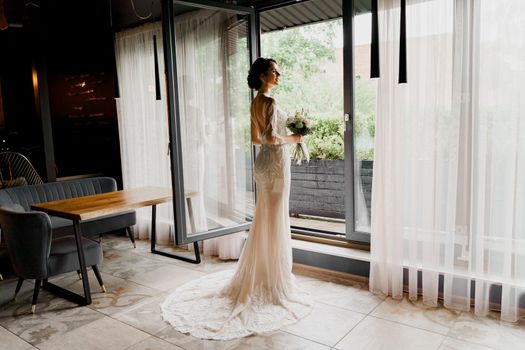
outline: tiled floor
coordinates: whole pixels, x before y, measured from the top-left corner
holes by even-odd
[[[82,308],[42,290],[35,315],[29,314],[32,283],[26,283],[16,301],[10,300],[17,280],[9,279],[0,283],[0,349],[106,349],[110,350],[183,349],[341,349],[382,349],[395,350],[426,349],[525,349],[525,325],[499,322],[496,314],[488,318],[479,318],[470,313],[454,312],[441,308],[430,308],[408,301],[383,300],[368,292],[366,286],[358,283],[336,284],[306,276],[298,276],[299,284],[311,293],[316,303],[312,314],[299,322],[273,333],[222,342],[201,340],[175,331],[161,318],[159,304],[173,290],[185,282],[212,272],[235,267],[235,262],[223,262],[207,256],[199,266],[149,253],[149,242],[140,240],[135,250],[126,238],[121,236],[105,236],[103,240],[105,259],[101,269],[108,293],[102,293],[94,278],[90,278],[93,295],[93,304]],[[56,278],[54,282],[80,292],[83,288],[75,273]]]

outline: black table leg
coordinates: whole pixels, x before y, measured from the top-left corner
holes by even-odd
[[[80,268],[82,276],[83,287],[86,304],[87,305],[91,304],[91,296],[89,283],[86,266],[83,247],[82,239],[82,235],[79,221],[74,219],[74,230],[79,260]]]
[[[151,231],[151,252],[154,253],[155,253],[156,238],[156,204],[152,205],[152,212]]]
[[[44,280],[43,288],[60,296],[70,300],[81,305],[88,305],[92,303],[89,283],[85,261],[80,224],[78,220],[73,220],[74,228],[74,233],[76,242],[79,261],[80,269],[82,277],[83,288],[84,292],[84,297],[81,296],[63,288],[48,282]]]
[[[201,261],[200,253],[199,249],[198,242],[193,242],[194,247],[195,259],[187,258],[188,257],[178,255],[157,250],[155,247],[156,245],[156,205],[152,205],[152,211],[151,234],[151,251],[152,253],[180,260],[196,264],[199,264]]]

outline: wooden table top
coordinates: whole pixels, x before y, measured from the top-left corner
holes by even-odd
[[[34,210],[45,212],[52,215],[73,220],[84,220],[117,213],[124,211],[166,202],[172,200],[172,189],[163,187],[142,187],[144,188],[131,189],[73,198],[49,202],[34,204],[30,207]]]

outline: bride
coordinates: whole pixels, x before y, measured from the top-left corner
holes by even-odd
[[[248,77],[248,87],[259,91],[251,105],[251,138],[253,143],[261,146],[259,154],[255,162],[254,173],[257,189],[257,200],[253,222],[241,256],[234,271],[225,271],[208,275],[179,287],[161,306],[163,317],[177,330],[200,338],[226,340],[276,330],[305,316],[311,311],[311,305],[306,294],[297,289],[292,271],[292,255],[289,216],[290,158],[286,144],[304,141],[300,135],[286,135],[286,114],[279,109],[274,98],[269,96],[271,89],[278,85],[280,74],[277,69],[277,64],[273,59],[259,58],[251,65]]]

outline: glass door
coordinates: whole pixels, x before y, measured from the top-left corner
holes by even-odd
[[[291,116],[297,113],[303,114],[314,122],[313,131],[305,139],[311,158],[310,162],[298,164],[291,162],[290,218],[293,232],[304,234],[343,239],[345,238],[345,169],[344,138],[342,125],[343,105],[343,43],[342,0],[311,0],[298,3],[287,3],[282,6],[269,8],[260,13],[261,33],[261,50],[263,57],[270,57],[276,60],[282,74],[280,85],[271,92],[281,107]]]
[[[254,208],[254,194],[252,180],[252,151],[250,139],[249,111],[251,95],[246,83],[246,76],[256,49],[251,43],[251,36],[254,32],[253,12],[251,8],[225,4],[220,7],[204,1],[170,1],[163,3],[163,27],[165,51],[168,64],[167,68],[170,117],[170,131],[176,238],[176,244],[188,243],[248,229]]]
[[[371,78],[371,60],[372,0],[344,2],[343,9],[344,55],[344,83],[345,99],[344,112],[345,168],[345,174],[352,174],[352,176],[347,176],[345,184],[346,222],[346,239],[358,243],[370,244],[370,236],[371,206],[375,129],[376,108],[377,79]]]
[[[315,122],[313,131],[306,139],[312,161],[300,165],[292,164],[292,173],[290,200],[290,215],[293,232],[366,244],[370,242],[370,220],[377,81],[370,78],[371,22],[372,1],[309,0],[296,3],[271,4],[264,8],[260,8],[261,50],[263,56],[276,59],[282,73],[281,82],[274,94],[281,107],[291,115],[298,112],[304,114]]]

